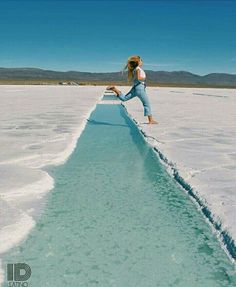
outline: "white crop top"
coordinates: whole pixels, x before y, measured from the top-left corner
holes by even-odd
[[[138,65],[134,70],[135,72],[138,68],[140,71],[140,75],[142,78],[146,78],[146,74],[143,69],[141,69]]]

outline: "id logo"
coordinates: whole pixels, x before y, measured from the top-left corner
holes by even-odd
[[[27,287],[29,286],[27,280],[30,278],[31,274],[31,270],[30,266],[25,263],[17,263],[13,264],[7,264],[7,275],[8,287]]]

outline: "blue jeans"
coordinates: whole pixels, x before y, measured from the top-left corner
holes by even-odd
[[[142,83],[136,86],[133,86],[130,91],[126,94],[121,93],[118,97],[121,101],[127,101],[137,96],[141,101],[143,105],[144,109],[144,116],[151,116],[151,109],[148,97],[147,96],[144,84]]]

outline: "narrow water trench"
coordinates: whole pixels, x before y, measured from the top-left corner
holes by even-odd
[[[31,266],[32,274],[28,282],[31,287],[46,286],[59,286],[144,287],[203,287],[230,287],[236,284],[235,270],[210,228],[189,198],[166,172],[153,151],[146,143],[133,123],[129,118],[121,105],[112,105],[103,103],[98,105],[91,115],[86,127],[78,141],[76,149],[65,164],[47,170],[55,178],[55,188],[48,196],[45,210],[29,237],[20,245],[4,255],[3,262],[4,266],[10,262],[24,262]]]

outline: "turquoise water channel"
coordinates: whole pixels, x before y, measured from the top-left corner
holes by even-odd
[[[32,274],[27,284],[33,287],[45,286],[132,287],[205,287],[236,286],[235,270],[209,226],[188,196],[175,182],[160,163],[152,148],[147,145],[134,124],[129,118],[121,105],[99,104],[91,115],[86,127],[78,141],[76,149],[65,164],[47,170],[55,178],[55,188],[48,194],[47,203],[44,212],[28,237],[22,244],[4,255],[3,266],[8,263],[25,262],[31,267]]]

